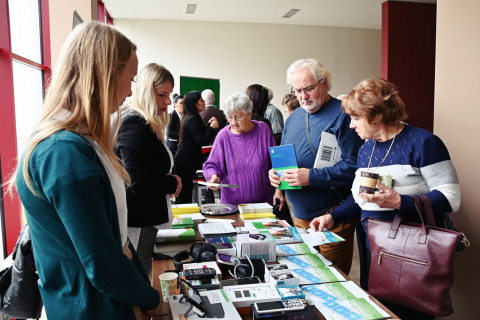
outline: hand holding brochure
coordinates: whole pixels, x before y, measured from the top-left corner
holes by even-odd
[[[272,165],[273,169],[280,178],[280,190],[291,189],[301,189],[301,186],[290,186],[287,182],[283,180],[282,173],[285,170],[290,169],[294,169],[298,168],[294,144],[288,144],[286,145],[282,145],[269,148]]]

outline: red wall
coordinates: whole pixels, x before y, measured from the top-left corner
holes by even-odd
[[[401,97],[405,103],[409,117],[406,122],[433,132],[435,64],[436,11],[436,4],[429,4],[405,2],[388,1],[382,4],[382,77],[398,86]]]

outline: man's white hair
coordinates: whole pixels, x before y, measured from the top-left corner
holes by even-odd
[[[202,91],[201,96],[204,101],[205,101],[206,105],[214,105],[215,101],[215,95],[213,91],[209,89],[206,89]]]

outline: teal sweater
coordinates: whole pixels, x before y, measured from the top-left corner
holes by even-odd
[[[151,287],[132,247],[129,246],[134,256],[132,262],[123,254],[122,250],[115,198],[106,172],[93,147],[83,137],[68,131],[61,131],[40,142],[33,151],[28,166],[33,185],[40,195],[36,196],[28,189],[25,183],[21,165],[16,178],[18,192],[26,211],[26,216],[31,229],[33,250],[40,279],[39,287],[46,311],[49,320],[60,319],[135,319],[132,304],[144,309],[153,309],[159,304],[159,293]]]

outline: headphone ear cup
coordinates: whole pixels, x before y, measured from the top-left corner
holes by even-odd
[[[217,253],[217,249],[211,244],[207,243],[202,245],[199,249],[199,251],[197,257],[197,261],[200,260],[199,262],[215,261],[215,258]]]
[[[183,271],[183,263],[180,261],[182,261],[189,258],[189,253],[187,250],[183,250],[174,255],[173,260],[174,266],[176,270],[180,272]]]

